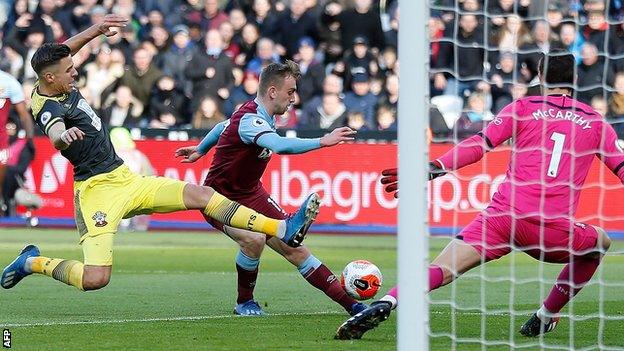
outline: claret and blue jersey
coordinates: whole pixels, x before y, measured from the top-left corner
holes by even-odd
[[[292,154],[302,153],[320,148],[320,138],[309,139],[280,137],[277,133],[273,116],[270,116],[258,98],[245,103],[232,115],[230,119],[219,124],[213,128],[199,145],[198,152],[204,154],[213,147],[217,148],[205,184],[214,188],[226,196],[234,200],[247,197],[257,192],[262,186],[260,179],[265,170],[273,152]]]

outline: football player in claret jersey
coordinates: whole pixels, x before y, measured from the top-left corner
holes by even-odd
[[[575,60],[573,55],[563,51],[552,51],[540,60],[539,75],[543,88],[543,96],[530,96],[515,101],[504,108],[483,132],[463,141],[439,158],[430,163],[429,180],[479,161],[485,153],[513,137],[513,145],[505,181],[500,185],[491,202],[433,261],[429,267],[429,290],[434,290],[451,282],[465,272],[483,263],[505,256],[514,248],[545,262],[565,264],[554,286],[540,308],[519,330],[522,335],[534,337],[552,331],[559,321],[558,313],[582,288],[592,277],[612,241],[602,228],[574,221],[581,190],[595,155],[616,175],[624,182],[624,154],[619,145],[616,133],[603,117],[589,106],[572,98]],[[336,337],[343,339],[361,338],[362,334],[388,318],[390,311],[396,307],[398,292],[395,286],[379,301],[373,303],[370,308],[348,320],[339,327]],[[385,170],[382,180],[389,192],[397,191],[397,169]]]
[[[324,147],[334,146],[353,139],[354,131],[347,127],[338,128],[321,138],[308,139],[280,137],[276,131],[274,116],[284,114],[294,103],[297,79],[301,76],[299,68],[292,60],[284,63],[274,63],[267,66],[261,73],[258,94],[256,98],[245,103],[235,112],[230,119],[215,126],[198,146],[185,147],[177,150],[176,156],[185,156],[184,162],[194,162],[204,155],[215,145],[216,149],[210,169],[204,184],[241,203],[267,216],[278,218],[287,218],[286,214],[262,186],[261,179],[273,152],[280,154],[299,154]],[[322,291],[352,315],[367,307],[347,295],[332,272],[304,246],[295,248],[289,247],[271,238],[259,238],[243,230],[236,230],[218,220],[206,218],[209,223],[226,234],[239,243],[240,249],[236,258],[236,267],[238,274],[238,295],[235,313],[242,315],[263,315],[264,313],[253,297],[253,293],[257,277],[260,256],[266,243],[295,266],[304,278],[312,285]],[[317,195],[313,194],[309,196],[318,201]]]
[[[27,275],[37,273],[46,275],[82,290],[94,290],[106,286],[110,278],[113,259],[112,253],[113,239],[120,221],[138,214],[162,213],[191,209],[200,210],[206,215],[232,227],[244,229],[276,237],[289,245],[298,246],[304,238],[308,228],[318,213],[318,202],[306,201],[293,217],[276,219],[268,217],[230,200],[206,186],[198,186],[181,181],[162,177],[142,177],[132,172],[115,153],[106,128],[74,85],[74,80],[77,75],[71,56],[87,43],[101,34],[109,36],[117,34],[111,27],[124,27],[128,21],[125,17],[117,15],[106,15],[100,23],[95,24],[62,44],[45,44],[34,53],[31,64],[39,76],[32,95],[32,108],[37,124],[61,153],[74,167],[74,197],[75,217],[85,260],[81,261],[42,257],[37,246],[29,245],[24,248],[18,257],[3,270],[0,285],[5,289],[11,288]]]
[[[22,127],[26,132],[26,138],[31,139],[34,133],[32,119],[27,110],[22,87],[18,81],[12,76],[4,71],[0,71],[0,216],[2,216],[6,208],[3,203],[2,186],[5,176],[7,163],[10,157],[9,152],[9,137],[7,133],[6,127],[8,120],[11,107],[14,107],[19,116]]]

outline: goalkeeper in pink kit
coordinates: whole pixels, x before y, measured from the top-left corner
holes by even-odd
[[[624,154],[617,142],[618,138],[612,127],[591,107],[572,98],[574,81],[574,56],[564,51],[552,51],[540,61],[539,70],[544,95],[527,97],[517,100],[506,106],[488,126],[485,131],[460,143],[441,157],[430,163],[429,180],[479,161],[486,152],[513,138],[513,146],[505,181],[494,195],[491,202],[429,265],[429,291],[434,290],[451,282],[467,271],[483,263],[505,256],[514,248],[523,251],[541,261],[565,264],[554,286],[540,308],[520,329],[520,334],[533,337],[552,331],[559,321],[558,313],[582,288],[592,277],[611,242],[603,228],[573,221],[581,190],[595,155],[624,182]],[[394,287],[381,299],[339,326],[336,337],[342,339],[359,339],[363,334],[388,318],[390,311],[397,306],[398,287]],[[389,192],[398,191],[397,170],[384,170],[382,181]]]

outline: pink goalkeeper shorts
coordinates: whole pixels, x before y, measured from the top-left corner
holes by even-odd
[[[488,261],[497,259],[506,255],[514,248],[525,252],[538,260],[554,263],[567,263],[571,256],[582,255],[592,251],[597,245],[598,233],[593,226],[564,219],[514,218],[509,214],[495,214],[490,208],[480,214],[467,226],[459,233],[458,238],[471,245],[484,256]]]

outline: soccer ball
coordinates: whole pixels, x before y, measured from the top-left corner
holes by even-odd
[[[378,267],[372,263],[366,260],[357,260],[349,263],[343,270],[340,281],[343,288],[347,293],[350,296],[357,300],[366,300],[374,297],[382,284],[382,275]]]

